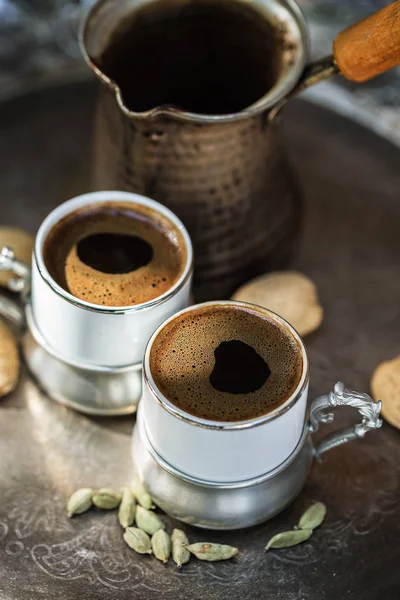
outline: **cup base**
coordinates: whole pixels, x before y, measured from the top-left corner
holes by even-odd
[[[135,413],[141,393],[142,383],[142,372],[140,367],[134,365],[131,370],[127,370],[120,372],[90,370],[69,365],[51,354],[41,345],[36,341],[29,329],[27,329],[22,340],[22,347],[25,360],[30,371],[41,389],[53,399],[73,409],[85,414],[99,416],[115,416]]]
[[[151,445],[145,432],[140,407],[132,439],[132,453],[134,469],[145,484],[155,503],[165,512],[172,517],[197,527],[218,530],[234,530],[256,525],[271,518],[283,510],[297,497],[307,478],[313,458],[313,450],[306,425],[296,449],[279,467],[260,477],[251,480],[221,484],[197,480],[178,471],[164,461],[155,451]]]

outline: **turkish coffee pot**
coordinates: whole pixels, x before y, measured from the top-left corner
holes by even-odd
[[[94,188],[99,189],[116,189],[139,193],[165,204],[182,219],[192,237],[195,253],[195,272],[194,287],[196,299],[227,298],[243,282],[265,271],[282,268],[293,255],[301,221],[301,195],[279,142],[279,116],[287,100],[312,85],[338,74],[357,82],[367,81],[400,63],[400,1],[394,2],[368,18],[340,33],[334,41],[332,55],[309,65],[309,34],[304,17],[294,0],[167,0],[99,0],[89,11],[81,32],[82,51],[88,64],[102,84],[96,119],[94,147]]]

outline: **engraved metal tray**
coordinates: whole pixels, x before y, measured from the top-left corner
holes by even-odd
[[[100,419],[84,417],[46,398],[25,373],[15,393],[0,401],[0,600],[186,599],[262,598],[267,600],[398,599],[400,592],[400,432],[388,425],[361,440],[331,451],[322,464],[315,464],[303,492],[291,507],[263,526],[235,532],[207,532],[185,527],[192,541],[218,541],[239,546],[240,559],[223,563],[202,563],[194,559],[179,572],[171,562],[166,567],[151,557],[137,555],[125,546],[115,513],[92,512],[72,520],[66,518],[65,503],[70,492],[83,485],[120,487],[131,480],[130,437],[134,418]],[[321,330],[305,339],[311,358],[311,397],[330,391],[337,379],[354,389],[368,391],[371,372],[380,361],[400,355],[400,150],[356,124],[307,102],[297,101],[289,106],[284,120],[287,147],[305,191],[306,214],[303,235],[294,267],[308,274],[317,284],[326,315]],[[34,232],[51,207],[75,195],[89,190],[90,136],[96,90],[92,83],[81,82],[34,92],[0,105],[0,223],[20,225]],[[307,543],[291,549],[263,552],[264,544],[274,533],[295,525],[302,511],[314,500],[322,500],[329,506],[326,522]],[[354,414],[341,410],[334,427],[352,422]]]

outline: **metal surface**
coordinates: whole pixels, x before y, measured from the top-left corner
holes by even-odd
[[[268,115],[269,121],[273,121],[280,113],[289,100],[298,95],[302,92],[322,82],[327,80],[340,73],[339,69],[335,62],[333,55],[328,55],[306,66],[301,77],[295,86],[287,96],[276,104],[270,111]]]
[[[120,189],[145,194],[165,204],[182,219],[193,240],[195,255],[194,289],[198,299],[226,298],[250,276],[255,276],[268,267],[280,268],[287,263],[296,241],[300,222],[301,202],[297,186],[278,141],[276,123],[269,124],[262,115],[238,122],[207,125],[180,123],[165,119],[148,123],[141,121],[133,125],[120,111],[113,93],[105,87],[101,92],[97,111],[94,164],[94,184],[96,189]]]
[[[374,434],[329,452],[321,465],[315,461],[303,491],[289,508],[265,524],[238,532],[204,532],[184,525],[191,541],[215,541],[239,546],[240,558],[221,564],[208,564],[193,560],[180,571],[147,557],[134,555],[123,543],[115,514],[94,511],[73,520],[66,519],[65,502],[70,492],[83,485],[120,487],[132,478],[131,446],[132,418],[106,419],[86,418],[46,398],[25,373],[16,391],[0,401],[0,600],[109,600],[147,600],[224,599],[228,594],[242,600],[337,600],[397,600],[399,595],[400,531],[399,508],[400,486],[400,433],[386,423]],[[326,316],[321,328],[305,340],[311,363],[311,398],[320,395],[339,378],[355,389],[368,390],[371,373],[380,361],[399,355],[400,311],[399,233],[400,215],[400,151],[363,128],[335,114],[296,100],[287,107],[284,122],[287,146],[305,192],[307,210],[303,233],[293,266],[309,275],[317,285]],[[91,86],[83,84],[36,93],[4,104],[0,111],[0,195],[3,222],[24,227],[34,233],[47,213],[59,202],[89,190],[90,128],[96,97]],[[303,510],[315,500],[326,502],[329,511],[325,522],[304,545],[285,550],[263,551],[269,537],[296,524]],[[335,418],[336,428],[354,423],[354,411],[342,409]],[[169,527],[177,523],[167,518]]]

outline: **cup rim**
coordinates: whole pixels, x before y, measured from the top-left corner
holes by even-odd
[[[257,305],[246,302],[226,300],[222,301],[210,301],[190,306],[176,313],[164,321],[155,331],[148,342],[145,351],[143,365],[143,374],[144,384],[150,392],[152,396],[164,409],[175,417],[192,425],[215,430],[239,430],[252,428],[273,420],[284,414],[300,399],[309,382],[309,358],[304,344],[300,336],[293,326],[275,312]],[[150,365],[150,355],[153,344],[160,331],[171,322],[187,312],[211,306],[218,307],[223,306],[242,307],[268,316],[282,325],[294,337],[300,348],[302,356],[302,371],[300,379],[294,391],[285,402],[269,413],[255,418],[239,421],[216,421],[195,416],[173,404],[161,391],[157,386],[152,375]]]
[[[127,117],[144,120],[157,118],[170,117],[183,122],[208,123],[221,123],[238,121],[255,116],[272,108],[284,100],[297,84],[308,61],[310,50],[310,38],[308,26],[303,12],[295,0],[255,0],[254,9],[266,15],[269,9],[275,8],[276,13],[286,10],[291,16],[297,27],[299,38],[301,42],[297,53],[298,57],[296,61],[289,61],[286,75],[280,79],[260,98],[252,104],[237,112],[224,114],[204,114],[181,110],[171,107],[158,106],[141,112],[131,110],[126,106],[121,89],[116,82],[105,74],[90,55],[86,43],[90,20],[95,17],[109,0],[99,0],[90,6],[80,24],[78,36],[81,53],[86,63],[94,73],[97,78],[103,83],[115,94],[117,102],[121,110]]]
[[[58,295],[73,305],[88,311],[109,314],[127,314],[152,308],[167,301],[177,293],[185,284],[192,274],[193,270],[193,249],[191,239],[187,230],[180,219],[167,207],[152,199],[139,194],[114,190],[106,190],[79,195],[59,205],[48,214],[40,226],[35,239],[33,254],[38,273],[44,282]],[[136,305],[116,306],[104,306],[82,300],[76,297],[59,285],[50,274],[45,264],[43,256],[43,247],[48,234],[57,222],[78,208],[95,204],[121,201],[146,206],[152,208],[170,220],[182,235],[186,248],[187,253],[185,266],[180,276],[173,286],[162,294],[148,301]]]

